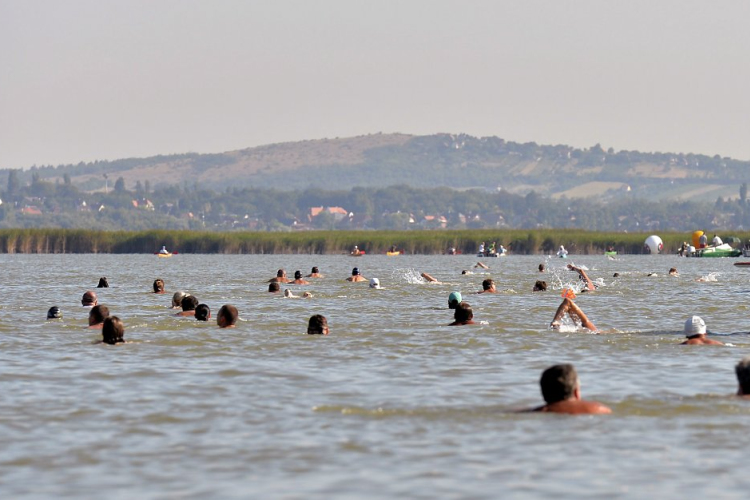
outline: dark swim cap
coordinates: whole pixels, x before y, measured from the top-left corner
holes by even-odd
[[[355,275],[359,275],[360,273],[359,269],[356,266],[354,269],[353,267],[352,273],[353,277]]]
[[[302,275],[301,276],[301,271],[297,270],[294,275],[295,279],[301,279]]]
[[[56,306],[53,306],[48,310],[47,315],[47,319],[59,319],[63,317],[60,308]]]

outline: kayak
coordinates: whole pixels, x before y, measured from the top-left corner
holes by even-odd
[[[604,255],[609,256],[616,256],[618,254],[617,251],[606,251],[605,250]]]
[[[167,258],[172,256],[173,255],[170,251],[170,253],[157,253],[158,257],[163,258]]]
[[[401,254],[401,253],[402,252],[398,251],[393,252],[389,251],[385,253],[387,254],[385,255],[390,256],[397,256]]]

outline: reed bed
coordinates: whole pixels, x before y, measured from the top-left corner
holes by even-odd
[[[621,254],[644,254],[644,241],[651,233],[615,233],[560,229],[518,230],[355,231],[260,232],[209,232],[154,230],[146,231],[105,231],[58,229],[2,229],[0,233],[0,253],[155,253],[163,246],[180,253],[213,254],[348,254],[354,245],[370,254],[383,254],[393,245],[406,254],[442,254],[454,247],[459,253],[470,254],[475,253],[480,242],[503,244],[512,254],[553,254],[562,244],[572,254],[598,254],[611,247]],[[660,236],[664,243],[664,253],[676,253],[683,241],[690,241],[691,234],[686,233],[662,232]],[[727,233],[719,232],[721,237],[735,236],[746,242],[750,237],[750,232]]]

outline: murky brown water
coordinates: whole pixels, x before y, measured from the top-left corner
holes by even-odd
[[[743,470],[750,419],[750,401],[735,399],[734,364],[748,352],[750,269],[734,268],[735,259],[681,259],[669,256],[625,256],[613,262],[600,255],[548,260],[552,271],[543,276],[556,290],[531,294],[541,257],[488,258],[489,272],[460,275],[478,260],[470,256],[246,256],[182,255],[167,259],[138,255],[2,255],[4,275],[0,305],[0,491],[3,497],[214,498],[326,498],[685,497],[726,498],[743,496],[750,482]],[[509,412],[541,403],[538,381],[542,369],[560,361],[577,365],[585,398],[600,400],[614,408],[612,416],[570,417]],[[559,288],[576,276],[562,268],[569,262],[586,265],[603,284],[595,294],[578,296],[578,303],[607,335],[551,332],[547,327],[560,300]],[[114,347],[90,344],[98,335],[84,328],[88,311],[80,307],[80,295],[106,275],[112,288],[99,290],[100,300],[125,321],[128,344]],[[175,290],[189,290],[216,313],[224,302],[237,305],[243,322],[234,331],[173,316],[166,306]],[[294,291],[310,290],[316,295],[307,301],[268,295],[265,281],[280,267],[307,272],[316,264],[327,277]],[[679,347],[683,321],[692,314],[702,315],[711,330],[725,335],[730,347]],[[448,329],[447,295],[459,289],[484,325]],[[327,316],[332,330],[329,337],[305,336],[307,318],[316,312]],[[366,276],[380,278],[384,291],[343,281],[356,264]],[[487,275],[497,280],[500,295],[472,295]],[[447,284],[418,284],[413,277],[425,270]],[[63,308],[64,321],[45,321],[46,310],[54,304]],[[166,279],[168,295],[148,293],[155,277]],[[681,271],[678,278],[665,275],[672,265]],[[709,274],[717,281],[695,282]]]

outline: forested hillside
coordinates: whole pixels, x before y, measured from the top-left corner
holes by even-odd
[[[595,197],[601,200],[626,199],[633,196],[650,200],[699,200],[713,202],[719,198],[738,197],[738,185],[748,180],[750,162],[690,153],[650,153],[605,149],[598,145],[583,149],[560,145],[521,144],[494,137],[477,138],[466,135],[413,136],[401,134],[374,134],[360,137],[328,139],[270,145],[217,154],[185,154],[81,163],[76,165],[38,166],[16,173],[20,184],[30,184],[33,176],[52,183],[66,181],[81,191],[96,191],[111,188],[115,179],[122,178],[126,189],[133,190],[147,186],[153,189],[177,185],[184,187],[198,186],[215,190],[230,188],[272,188],[284,191],[312,189],[346,190],[359,187],[372,188],[403,185],[419,188],[449,187],[456,189],[478,188],[494,191],[499,189],[524,195],[532,191],[544,196],[575,198]]]

